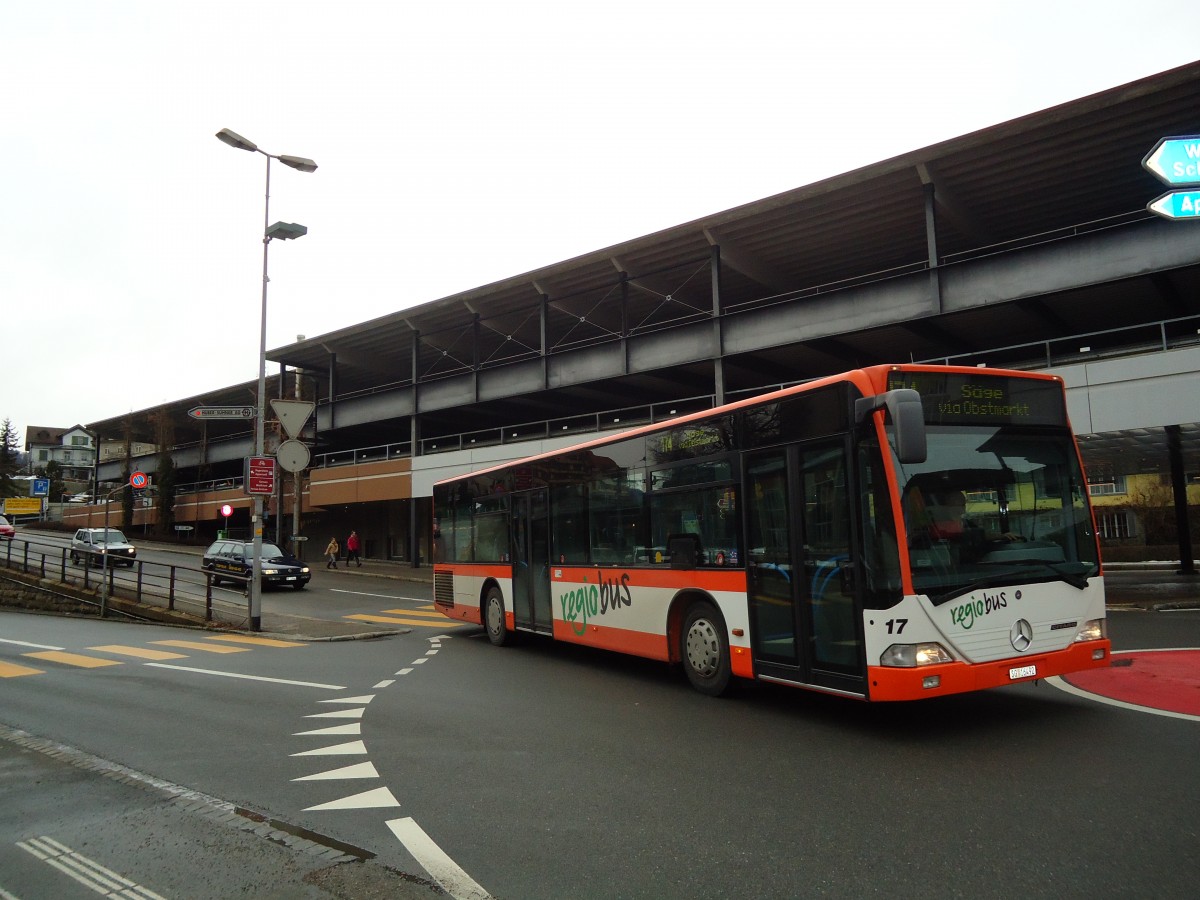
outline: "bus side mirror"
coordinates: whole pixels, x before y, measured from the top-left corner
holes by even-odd
[[[917,464],[927,461],[927,445],[923,407],[918,392],[907,388],[899,388],[871,397],[861,398],[855,401],[855,422],[860,425],[876,410],[886,408],[893,425],[897,457],[902,464]]]

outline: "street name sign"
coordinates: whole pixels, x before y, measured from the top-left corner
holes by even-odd
[[[1174,191],[1163,194],[1147,205],[1148,210],[1170,220],[1179,220],[1200,219],[1200,189],[1189,191]]]
[[[1158,141],[1142,162],[1143,167],[1165,184],[1171,186],[1200,184],[1200,135],[1192,136],[1164,137]]]
[[[256,409],[251,406],[199,406],[189,410],[188,415],[194,419],[207,420],[238,420],[251,419],[256,416]]]

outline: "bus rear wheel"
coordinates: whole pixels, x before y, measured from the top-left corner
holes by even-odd
[[[504,602],[502,593],[498,587],[493,587],[488,590],[484,600],[483,617],[485,629],[490,642],[496,646],[503,646],[510,640],[510,634],[506,622]]]
[[[681,633],[680,655],[689,681],[695,689],[708,696],[720,696],[728,690],[731,680],[730,652],[723,619],[714,605],[706,601],[693,604],[689,609]]]

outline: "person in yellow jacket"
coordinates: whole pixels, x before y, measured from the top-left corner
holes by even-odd
[[[337,561],[339,550],[339,545],[336,539],[332,536],[324,552],[327,559],[327,568],[337,568]]]

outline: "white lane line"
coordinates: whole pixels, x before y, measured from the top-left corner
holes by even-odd
[[[361,695],[361,696],[346,698],[338,698],[323,700],[317,702],[328,704],[368,704],[373,700],[375,695]]]
[[[330,592],[357,596],[388,599],[389,600],[399,600],[427,604],[429,603],[428,599],[400,596],[389,594],[381,594],[340,589],[334,588]]]
[[[360,740],[291,754],[292,757],[335,755],[365,755],[367,751],[364,742]]]
[[[412,672],[414,670],[411,668],[405,668],[396,672],[395,674],[400,675],[406,675]]]
[[[293,733],[293,736],[350,735],[357,735],[361,734],[361,722],[342,725],[301,732]]]
[[[1045,679],[1048,684],[1070,694],[1101,703],[1124,709],[1167,717],[1200,722],[1200,716],[1152,708],[1117,700],[1083,690],[1075,687],[1058,676],[1053,676]]]
[[[491,895],[481,886],[472,879],[428,836],[412,818],[388,820],[387,825],[404,847],[441,887],[456,900],[492,900]]]
[[[19,898],[0,887],[0,900],[19,900]]]
[[[400,807],[399,803],[386,786],[347,797],[327,803],[306,808],[304,811],[323,811],[379,808]]]
[[[376,689],[380,689],[385,688],[389,686],[394,683],[394,680],[385,680],[380,682],[373,686]]]
[[[12,644],[13,645],[45,650],[60,651],[65,651],[64,647],[45,645],[17,640],[0,638],[0,643]]]
[[[309,781],[378,778],[379,774],[370,761],[356,764],[292,779],[292,781]]]
[[[17,846],[62,872],[86,887],[105,896],[117,896],[150,900],[166,900],[160,895],[126,878],[51,838],[45,836],[19,842]]]
[[[316,714],[309,714],[304,718],[362,718],[365,708],[365,706],[353,709],[346,709]]]
[[[147,666],[200,674],[287,685],[307,687],[330,690],[346,690],[346,686],[292,680],[225,672],[161,663],[144,663]]]

